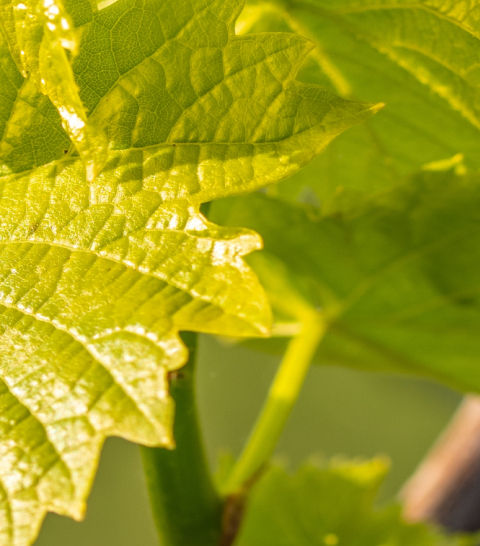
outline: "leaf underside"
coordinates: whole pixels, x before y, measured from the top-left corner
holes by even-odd
[[[385,195],[383,202],[360,206],[356,213],[316,217],[307,209],[261,195],[247,196],[213,205],[213,218],[256,229],[264,237],[265,251],[251,258],[251,263],[264,283],[280,322],[301,320],[302,305],[319,310],[327,324],[327,332],[315,359],[318,363],[407,372],[431,377],[465,391],[480,392],[479,352],[480,304],[478,289],[480,282],[480,214],[480,180],[477,175],[463,176],[447,172],[424,172],[402,187]],[[284,302],[300,302],[294,306]],[[300,237],[304,243],[299,251]]]
[[[172,429],[173,408],[168,393],[168,372],[184,364],[187,355],[177,332],[188,330],[230,335],[266,335],[271,315],[264,293],[242,256],[261,246],[260,237],[248,230],[215,226],[200,213],[201,204],[217,198],[254,190],[297,171],[341,131],[371,115],[375,106],[342,100],[319,87],[295,82],[296,72],[311,46],[306,40],[288,33],[234,36],[234,22],[243,5],[235,0],[122,0],[98,4],[85,0],[0,2],[0,544],[18,546],[32,543],[47,509],[80,519],[104,437],[115,434],[147,445],[173,446]]]
[[[374,369],[392,369],[429,376],[465,391],[480,391],[478,327],[479,323],[478,284],[480,280],[478,237],[480,194],[478,173],[479,143],[479,107],[478,98],[479,4],[430,0],[415,3],[402,0],[384,2],[344,0],[333,3],[322,0],[252,1],[238,27],[243,31],[262,28],[302,28],[316,44],[305,79],[327,83],[348,95],[358,97],[377,92],[387,104],[383,113],[337,139],[318,160],[270,194],[272,198],[254,196],[215,205],[212,218],[250,227],[263,235],[266,252],[251,261],[266,287],[280,324],[301,320],[302,306],[313,307],[325,316],[329,329],[316,357],[318,362]],[[387,178],[382,166],[381,156],[393,168]],[[308,201],[307,207],[298,206],[301,199]],[[304,196],[297,192],[304,183]]]

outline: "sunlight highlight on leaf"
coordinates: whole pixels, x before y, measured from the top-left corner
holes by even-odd
[[[81,518],[104,437],[114,434],[147,445],[172,446],[173,405],[168,390],[168,374],[186,362],[186,352],[178,332],[195,331],[233,336],[265,336],[270,332],[271,314],[264,292],[243,256],[261,247],[261,238],[251,230],[215,226],[199,211],[202,204],[229,195],[249,192],[292,174],[318,154],[338,134],[375,113],[379,106],[343,100],[319,87],[298,83],[295,76],[311,46],[302,38],[289,33],[236,37],[233,25],[242,6],[236,0],[123,0],[98,8],[89,0],[24,1],[26,14],[16,10],[17,31],[5,20],[0,37],[0,362],[0,514],[0,542],[8,546],[23,546],[32,542],[47,510]],[[25,51],[26,79],[18,70],[18,51]],[[12,3],[1,0],[2,13],[13,15]]]
[[[107,141],[102,129],[88,123],[86,111],[79,95],[79,90],[73,74],[70,57],[74,57],[78,52],[79,42],[78,33],[74,28],[61,0],[25,0],[13,6],[16,36],[23,68],[23,76],[32,78],[44,94],[48,96],[59,112],[63,126],[86,165],[87,178],[91,180],[98,174],[105,164],[107,151]]]

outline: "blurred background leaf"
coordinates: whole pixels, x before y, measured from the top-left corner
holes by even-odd
[[[329,461],[304,463],[293,473],[286,472],[281,466],[273,467],[266,473],[253,491],[247,508],[243,527],[238,538],[238,546],[311,546],[315,544],[329,546],[375,546],[379,545],[400,546],[475,546],[475,536],[446,536],[434,527],[423,524],[408,524],[402,519],[400,506],[394,503],[381,507],[374,507],[378,489],[388,469],[388,463],[379,458],[367,460],[342,460],[337,458]]]
[[[346,133],[330,145],[326,151],[298,174],[271,190],[276,195],[286,199],[297,199],[316,204],[327,214],[356,207],[360,201],[369,201],[402,182],[402,178],[416,172],[424,165],[455,158],[467,169],[477,170],[480,166],[479,142],[480,112],[477,98],[479,90],[478,65],[478,10],[468,8],[465,3],[434,0],[414,3],[404,0],[389,2],[366,0],[250,0],[236,26],[242,33],[277,30],[292,30],[311,39],[316,46],[299,77],[305,81],[318,83],[346,97],[386,103],[380,114]]]

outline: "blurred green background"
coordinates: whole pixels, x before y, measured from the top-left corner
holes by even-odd
[[[392,497],[428,449],[448,420],[460,400],[459,394],[436,384],[408,377],[360,372],[339,368],[315,367],[311,371],[299,401],[288,423],[277,450],[278,457],[292,466],[309,457],[340,455],[359,457],[386,454],[392,459],[392,469],[382,493],[383,498]],[[77,523],[55,515],[48,516],[37,542],[38,546],[152,546],[157,544],[142,475],[139,453],[136,446],[117,439],[109,439],[106,444],[84,522]],[[205,336],[201,338],[199,355],[198,392],[201,418],[203,423],[208,452],[213,466],[219,454],[228,450],[238,454],[262,403],[280,358],[258,352],[241,345],[234,345]]]

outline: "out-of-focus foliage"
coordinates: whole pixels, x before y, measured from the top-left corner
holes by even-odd
[[[243,32],[293,29],[315,42],[315,49],[300,76],[304,80],[319,83],[347,97],[384,102],[386,106],[381,115],[350,131],[333,143],[326,152],[296,177],[280,185],[278,194],[285,197],[317,202],[326,214],[340,210],[355,209],[359,201],[372,199],[402,182],[405,176],[416,172],[423,165],[455,158],[471,170],[480,167],[480,85],[478,62],[480,30],[478,1],[454,2],[447,0],[311,0],[250,0],[238,27]]]
[[[477,543],[473,537],[447,537],[426,525],[409,525],[402,520],[399,505],[376,507],[374,503],[379,487],[385,475],[386,466],[384,461],[378,459],[364,462],[333,461],[324,465],[310,464],[302,466],[293,476],[278,466],[270,469],[253,491],[247,510],[244,524],[237,542],[238,546],[380,546],[473,546]]]
[[[478,364],[480,315],[478,288],[480,282],[479,239],[480,182],[477,176],[458,176],[449,171],[441,173],[424,172],[406,185],[384,196],[383,202],[358,206],[356,213],[316,217],[312,210],[261,195],[248,196],[214,204],[215,219],[249,227],[262,233],[266,250],[250,259],[267,289],[279,321],[286,323],[301,320],[301,307],[307,305],[321,313],[328,325],[327,334],[318,350],[317,359],[320,363],[357,366],[378,369],[394,369],[430,376],[465,390],[480,391],[480,377]]]

